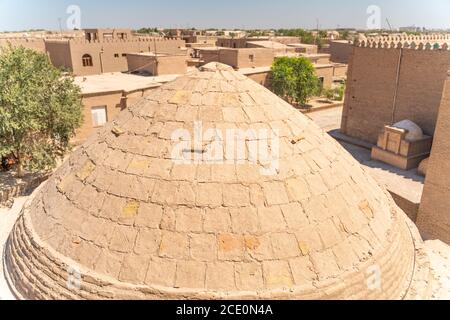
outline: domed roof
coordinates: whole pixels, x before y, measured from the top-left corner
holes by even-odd
[[[116,120],[103,128],[72,154],[26,206],[9,239],[6,252],[6,263],[10,284],[19,297],[35,299],[162,298],[291,298],[403,298],[412,278],[415,255],[412,237],[403,214],[386,194],[346,151],[311,121],[268,90],[224,65],[213,63],[163,86],[120,114]],[[239,156],[224,152],[213,159],[201,156],[210,153],[213,137],[222,136],[226,147],[240,130],[249,134],[242,140],[245,152]],[[269,151],[275,151],[270,163],[250,152],[251,148],[264,142],[270,136]],[[174,158],[174,149],[193,157],[184,159]],[[213,128],[213,135],[204,133]],[[194,140],[192,145],[182,143]]]
[[[423,131],[417,124],[410,120],[403,120],[399,122],[398,122],[393,125],[393,127],[401,129],[407,130],[408,132],[405,138],[406,140],[411,141],[416,141],[422,139],[424,136]]]

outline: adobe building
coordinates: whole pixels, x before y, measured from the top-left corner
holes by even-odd
[[[128,72],[149,75],[153,76],[157,76],[171,74],[183,74],[187,72],[187,58],[186,54],[176,54],[172,55],[162,54],[155,54],[151,52],[147,52],[145,53],[128,53],[127,56]]]
[[[232,48],[246,48],[247,46],[247,38],[235,38],[223,37],[219,37],[217,40],[217,46],[219,47]]]
[[[430,273],[427,256],[416,229],[392,200],[343,148],[308,118],[268,90],[223,64],[212,63],[163,86],[119,114],[115,121],[97,132],[70,157],[41,188],[24,208],[9,237],[5,251],[5,275],[14,294],[21,299],[311,299],[421,299],[429,297]],[[200,135],[215,127],[217,135],[226,136],[226,129],[241,128],[257,133],[264,128],[278,131],[274,139],[279,139],[279,169],[268,176],[264,166],[247,153],[236,163],[224,163],[229,157],[222,155],[213,163],[207,160],[179,162],[172,152],[179,149],[172,135],[179,130],[191,131],[198,122],[205,124]],[[211,140],[204,136],[188,156],[210,153]]]
[[[426,167],[426,179],[423,193],[417,220],[417,225],[426,238],[431,239],[439,239],[450,245],[450,162],[450,73],[448,73],[438,114],[438,118],[436,126],[433,145],[430,158]]]
[[[284,56],[296,53],[296,49],[279,42],[273,41],[268,41],[270,40],[266,41],[247,41],[247,48],[264,48],[272,50],[274,52],[275,56]]]
[[[387,38],[381,42],[373,40],[362,42],[352,47],[352,53],[349,66],[346,96],[342,117],[341,132],[352,137],[376,144],[380,134],[386,125],[390,125],[403,120],[410,120],[417,124],[423,131],[425,135],[433,136],[436,127],[436,123],[445,81],[447,76],[447,71],[450,67],[450,52],[445,41],[449,41],[450,37],[446,35],[434,35],[420,38],[416,37],[398,38]]]
[[[310,54],[317,54],[318,52],[318,47],[317,45],[298,43],[294,43],[290,44],[287,44],[287,46],[295,48],[295,52],[299,53]]]
[[[8,46],[15,47],[22,47],[34,50],[41,53],[46,53],[46,48],[44,39],[34,38],[0,38],[0,50],[1,52],[2,48],[7,48]]]
[[[127,53],[138,52],[151,52],[159,54],[179,54],[183,52],[184,45],[184,41],[180,39],[168,39],[156,37],[133,37],[129,30],[87,29],[85,39],[51,40],[45,40],[46,49],[53,64],[58,67],[63,67],[71,71],[76,75],[89,75],[113,72],[121,72],[128,71],[127,57]]]
[[[330,49],[331,61],[338,63],[348,64],[350,59],[350,57],[353,51],[353,44],[351,41],[343,40],[337,40],[333,41],[330,41]]]
[[[285,55],[279,53],[275,50],[268,48],[258,47],[250,47],[237,49],[216,47],[207,47],[194,49],[195,53],[194,56],[200,59],[202,64],[206,64],[212,62],[218,62],[226,64],[232,67],[261,85],[268,86],[271,67],[276,57]],[[341,76],[341,65],[336,66],[329,62],[329,55],[317,54],[298,54],[290,52],[294,56],[304,56],[312,62],[315,68],[317,75],[325,88],[331,88],[335,74],[335,69]],[[287,46],[282,45],[284,49]],[[295,48],[289,48],[293,50]]]
[[[105,73],[100,75],[82,76],[75,77],[75,83],[81,88],[81,97],[83,108],[83,124],[77,131],[72,143],[78,145],[84,142],[97,129],[102,127],[107,123],[115,119],[119,112],[134,104],[141,98],[162,85],[175,79],[179,75],[168,75],[156,77],[146,77],[121,73]]]

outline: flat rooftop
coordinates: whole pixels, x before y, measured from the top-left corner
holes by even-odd
[[[83,95],[99,93],[118,92],[122,91],[129,92],[157,87],[164,83],[172,81],[181,75],[165,75],[150,77],[136,75],[117,72],[113,73],[106,73],[97,75],[79,76],[75,77],[75,83],[80,86]]]
[[[165,53],[159,53],[155,54],[154,52],[129,52],[131,53],[127,53],[127,55],[145,56],[152,57],[161,57],[178,56],[186,56],[186,54],[184,53],[169,54]]]
[[[308,48],[316,47],[318,45],[311,44],[297,43],[293,43],[291,44],[287,44],[287,46],[291,47]]]
[[[238,71],[238,72],[244,75],[248,75],[260,73],[268,72],[271,70],[271,66],[262,66],[264,67],[259,67],[241,68]]]
[[[290,48],[286,45],[275,41],[269,41],[264,40],[260,41],[248,41],[247,43],[254,45],[255,45],[266,48],[275,49],[283,49]]]

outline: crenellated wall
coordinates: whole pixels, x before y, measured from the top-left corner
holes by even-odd
[[[450,67],[450,51],[446,40],[450,38],[446,35],[435,36],[396,38],[387,38],[379,41],[372,39],[356,43],[353,47],[349,65],[346,98],[342,119],[341,130],[344,134],[376,144],[378,135],[384,126],[406,119],[414,121],[429,135],[433,135],[435,130],[438,111],[447,71]],[[418,40],[425,40],[428,42],[415,42]]]

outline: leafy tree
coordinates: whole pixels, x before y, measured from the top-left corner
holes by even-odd
[[[327,35],[327,31],[323,30],[320,30],[319,33],[318,32],[320,38],[327,38],[328,34]]]
[[[303,57],[283,57],[276,59],[271,68],[271,79],[270,81],[272,89],[275,93],[286,100],[291,103],[305,104],[309,98],[319,93],[320,89],[320,80],[317,78],[313,64],[307,59]]]
[[[135,31],[135,32],[143,34],[159,33],[158,32],[158,28],[141,28]]]
[[[46,55],[23,47],[15,48],[9,47],[0,54],[0,156],[13,155],[18,161],[18,176],[24,176],[24,169],[35,171],[47,170],[55,166],[58,156],[63,156],[70,146],[69,142],[75,131],[82,123],[82,108],[79,87],[73,83],[73,78],[53,66]]]
[[[322,93],[322,95],[326,97],[327,99],[337,101],[342,101],[344,97],[345,91],[345,87],[346,89],[345,83],[341,85],[332,89],[324,89]]]

